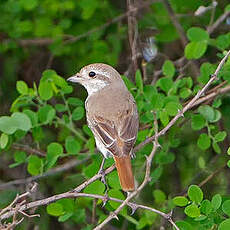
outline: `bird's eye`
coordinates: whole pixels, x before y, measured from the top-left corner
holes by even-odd
[[[96,73],[92,71],[90,72],[89,73],[89,77],[95,77]]]

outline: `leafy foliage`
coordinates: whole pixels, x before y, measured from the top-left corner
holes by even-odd
[[[13,180],[12,174],[20,172],[17,178],[47,175],[67,162],[89,159],[82,164],[64,172],[39,180],[39,192],[45,197],[71,190],[97,173],[100,167],[101,155],[96,154],[95,141],[91,131],[86,124],[84,102],[86,94],[78,85],[74,91],[64,78],[76,72],[76,68],[94,62],[104,62],[112,65],[124,72],[133,58],[128,58],[128,25],[122,21],[110,24],[110,21],[121,13],[120,7],[112,1],[86,0],[75,1],[71,0],[62,1],[54,0],[5,0],[0,6],[0,33],[1,37],[0,52],[3,59],[0,92],[1,103],[0,130],[0,147],[1,181]],[[175,223],[181,230],[230,229],[230,200],[228,192],[228,171],[230,167],[229,129],[229,96],[221,94],[229,91],[230,75],[230,60],[228,59],[217,79],[212,85],[206,99],[198,103],[172,126],[166,134],[159,139],[160,149],[154,157],[149,185],[141,192],[136,201],[169,213],[173,209],[173,215],[179,220]],[[212,12],[211,1],[198,0],[184,1],[175,0],[170,3],[185,34],[186,45],[181,46],[181,35],[174,26],[166,7],[162,2],[153,2],[147,11],[138,10],[137,24],[140,47],[138,54],[138,69],[132,73],[128,71],[122,77],[127,87],[134,97],[138,107],[140,126],[136,143],[137,145],[155,134],[154,116],[161,131],[169,123],[209,80],[221,60],[230,46],[229,21],[222,22],[221,31],[217,28],[214,33],[210,32]],[[118,202],[110,200],[103,206],[103,201],[85,197],[74,199],[63,199],[37,210],[41,215],[39,223],[33,220],[42,229],[50,229],[54,222],[61,229],[74,227],[87,230],[102,221],[119,206]],[[129,207],[125,207],[119,214],[119,222],[110,222],[116,228],[137,229],[161,228],[162,223],[158,214],[139,208],[131,217]],[[132,161],[136,183],[140,183],[144,176],[145,156],[150,154],[153,143],[149,143],[136,152],[136,158]],[[106,176],[109,197],[125,200],[126,194],[122,192],[116,170]],[[106,187],[101,181],[97,180],[86,187],[82,192],[92,194],[105,195]],[[16,191],[7,188],[0,192],[0,208],[6,207],[16,196]],[[216,7],[214,22],[229,9],[228,0],[224,1]],[[202,5],[208,11],[198,17],[193,13]],[[27,229],[31,224],[32,220],[23,222],[17,229]],[[145,30],[155,27],[158,34],[151,36]],[[107,159],[105,167],[112,165],[113,159]],[[151,37],[142,42],[142,35]],[[95,220],[88,221],[94,215]],[[197,183],[205,186],[191,185]],[[18,190],[26,188],[22,185]]]

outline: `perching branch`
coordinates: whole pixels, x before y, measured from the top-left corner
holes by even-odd
[[[150,176],[152,161],[159,146],[160,146],[158,142],[158,126],[156,117],[155,116],[154,122],[155,134],[155,138],[153,143],[153,147],[151,152],[149,156],[146,156],[146,170],[144,179],[140,186],[134,191],[128,194],[127,198],[123,201],[121,205],[113,212],[100,224],[96,227],[95,226],[94,230],[99,230],[101,229],[108,223],[113,219],[118,219],[117,215],[118,215],[121,210],[127,205],[129,204],[130,200],[134,198],[151,180]],[[175,227],[175,229],[179,230],[179,229],[176,225],[172,219],[172,214],[170,213],[162,216],[165,218]],[[132,207],[131,205],[132,211],[133,214],[136,211],[136,207],[134,206]]]

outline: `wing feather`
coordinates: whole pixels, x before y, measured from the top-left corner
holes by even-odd
[[[109,153],[118,157],[130,154],[134,144],[135,144],[138,127],[138,117],[137,110],[134,104],[134,109],[128,112],[126,111],[121,115],[122,119],[112,120],[103,119],[102,117],[98,116],[91,117],[90,127],[92,130],[96,138],[100,140]]]

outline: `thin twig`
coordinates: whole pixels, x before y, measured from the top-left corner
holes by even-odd
[[[45,173],[44,174],[21,179],[14,180],[6,183],[0,184],[0,189],[4,189],[11,186],[23,184],[27,184],[32,182],[35,181],[39,180],[43,178],[55,175],[71,169],[79,165],[86,163],[89,159],[89,157],[88,157],[85,159],[80,161],[78,160],[71,160],[67,162],[64,164],[52,169]]]
[[[167,1],[169,0],[162,0],[168,12],[172,22],[176,29],[178,33],[183,47],[185,47],[188,42],[186,35],[183,28],[179,22],[169,2]]]
[[[188,42],[188,40],[186,36],[185,32],[183,28],[175,14],[173,9],[170,4],[169,0],[162,0],[167,10],[172,22],[176,29],[179,35],[179,36],[183,47],[184,49]],[[191,66],[194,73],[198,76],[199,74],[199,69],[195,62],[196,61],[191,61]]]
[[[165,128],[164,128],[158,133],[158,137],[164,135],[176,122],[179,118],[183,117],[185,112],[192,108],[192,107],[196,105],[196,103],[201,96],[204,95],[204,94],[213,82],[213,81],[217,80],[217,77],[220,71],[230,54],[230,50],[229,50],[223,59],[222,59],[214,73],[210,79],[204,87],[194,96],[192,100],[190,100],[188,104],[181,110],[178,113],[168,124]],[[135,147],[134,152],[138,151],[140,149],[147,144],[151,142],[155,139],[155,135],[153,135],[145,140],[141,143]]]
[[[226,11],[225,13],[220,16],[212,26],[208,27],[207,32],[210,34],[212,34],[220,25],[230,14],[230,11]]]
[[[46,156],[45,152],[42,151],[37,149],[31,148],[30,146],[17,143],[13,143],[12,146],[13,149],[27,152],[28,153],[36,155],[43,156],[43,157]]]
[[[69,192],[64,193],[52,196],[45,199],[40,200],[31,202],[26,204],[22,205],[18,211],[21,212],[23,212],[29,209],[50,204],[64,198],[72,198],[87,197],[97,199],[105,200],[106,199],[108,201],[114,201],[119,203],[123,203],[125,201],[116,198],[105,196],[95,194],[91,194],[74,192],[69,191]],[[132,202],[128,202],[127,205],[131,207],[135,207],[136,210],[140,208],[141,209],[143,209],[151,211],[156,213],[167,219],[168,218],[168,214],[165,213],[151,207],[150,207]],[[12,210],[1,216],[0,217],[0,221],[8,218],[14,215],[14,210]]]

